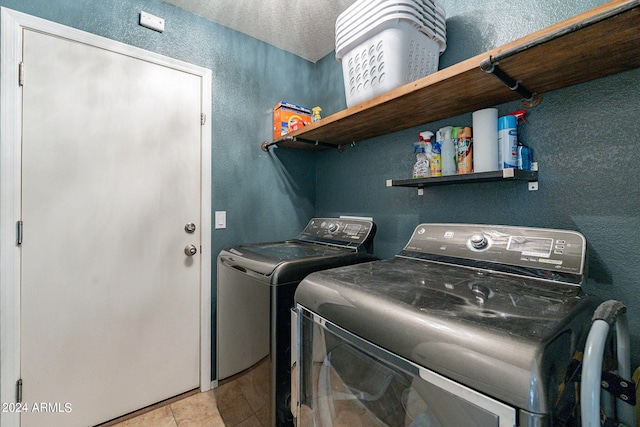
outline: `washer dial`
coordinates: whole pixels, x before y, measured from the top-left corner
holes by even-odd
[[[473,249],[478,250],[482,250],[486,249],[489,245],[489,241],[485,235],[479,233],[471,236],[469,240],[470,245]]]

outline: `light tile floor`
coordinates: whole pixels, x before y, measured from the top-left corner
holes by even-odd
[[[227,427],[269,427],[269,359],[268,357],[251,368],[236,376],[224,381],[215,391],[217,406]]]
[[[104,425],[111,427],[268,427],[269,415],[269,364],[267,358],[248,370],[221,382],[218,388],[202,393],[196,393],[124,421]]]
[[[217,408],[215,396],[213,390],[207,392],[195,394],[184,399],[158,408],[144,414],[120,423],[113,425],[113,427],[226,427]]]

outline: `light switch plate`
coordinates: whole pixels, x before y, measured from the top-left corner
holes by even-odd
[[[215,229],[225,229],[226,227],[226,211],[215,211]]]
[[[143,11],[140,11],[140,25],[154,30],[160,32],[164,32],[165,23],[164,19],[153,15]]]

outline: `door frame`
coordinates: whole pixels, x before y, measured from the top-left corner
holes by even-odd
[[[93,46],[199,76],[202,83],[202,101],[201,110],[205,120],[201,128],[201,218],[200,317],[200,391],[208,391],[214,384],[211,379],[211,345],[212,337],[211,314],[211,176],[211,127],[209,123],[211,115],[211,93],[212,74],[211,70],[184,62],[66,26],[2,7],[0,11],[0,55],[1,60],[0,79],[0,402],[7,403],[16,402],[16,383],[20,377],[20,319],[21,249],[17,242],[17,224],[21,217],[21,188],[22,90],[19,84],[19,64],[22,59],[22,29],[29,29]],[[0,424],[7,427],[20,426],[19,412],[5,412],[0,410]]]

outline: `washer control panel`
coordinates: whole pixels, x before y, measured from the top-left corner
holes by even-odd
[[[574,231],[510,226],[459,224],[421,224],[415,230],[404,251],[444,256],[533,268],[583,275],[586,250],[586,241],[583,235]]]
[[[313,218],[300,235],[322,240],[333,240],[341,242],[364,244],[375,233],[375,227],[372,221],[354,218]]]

